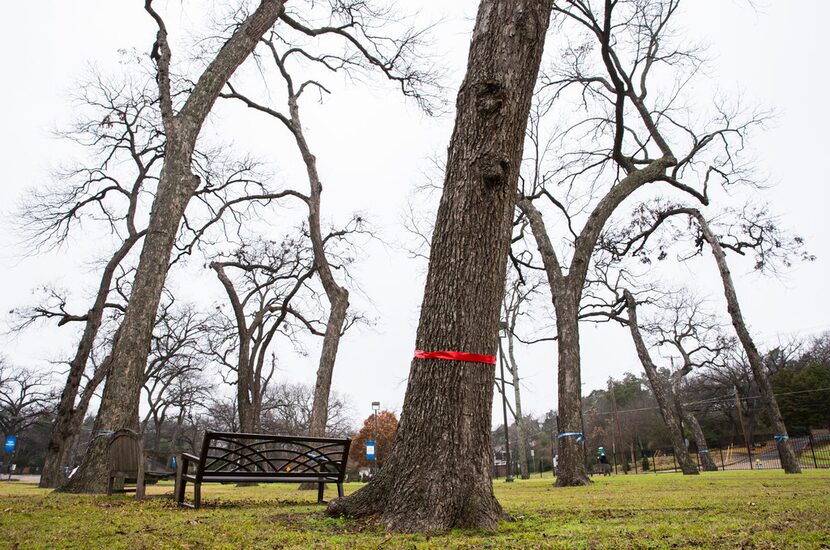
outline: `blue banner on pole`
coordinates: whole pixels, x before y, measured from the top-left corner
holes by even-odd
[[[4,451],[10,453],[14,452],[16,445],[17,436],[11,435],[6,436],[4,446]]]
[[[366,444],[366,459],[369,460],[375,460],[375,442],[373,441],[367,441]]]

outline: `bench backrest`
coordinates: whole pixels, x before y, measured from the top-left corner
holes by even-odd
[[[109,472],[136,473],[143,458],[143,452],[140,435],[128,429],[122,429],[117,431],[111,436],[108,449],[108,460]]]
[[[222,432],[207,432],[204,437],[197,474],[199,481],[203,476],[220,475],[224,477],[250,477],[254,476],[271,477],[316,477],[322,479],[336,478],[343,480],[351,439],[344,439],[258,434],[249,434]]]

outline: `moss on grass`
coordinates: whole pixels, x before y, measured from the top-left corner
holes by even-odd
[[[814,470],[790,477],[778,471],[717,472],[691,477],[672,474],[595,477],[591,487],[554,489],[549,478],[494,484],[498,498],[515,520],[503,523],[495,533],[456,531],[431,536],[390,534],[374,521],[327,518],[315,503],[316,491],[301,492],[291,485],[267,485],[240,488],[229,485],[204,485],[205,506],[200,510],[177,509],[165,495],[173,494],[171,484],[147,487],[150,498],[139,502],[127,496],[110,497],[60,494],[21,483],[0,482],[0,546],[27,548],[313,548],[317,547],[388,548],[530,547],[605,548],[723,547],[804,548],[830,547],[830,471]],[[348,484],[347,493],[358,489],[360,484]]]

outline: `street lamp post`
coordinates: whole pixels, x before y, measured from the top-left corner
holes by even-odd
[[[375,438],[374,436],[375,444],[375,470],[377,473],[378,467],[378,463],[377,459],[378,453],[378,439],[379,435],[378,430],[378,414],[380,407],[380,401],[372,401],[372,407],[374,416],[375,432]]]
[[[504,358],[501,341],[501,332],[499,333],[498,345],[501,373],[501,388],[504,424],[506,460],[506,482],[513,482],[514,480],[512,475],[511,462],[511,458],[509,442],[508,420],[507,413],[507,402],[505,386]],[[501,322],[501,330],[506,330],[507,326],[505,322]]]

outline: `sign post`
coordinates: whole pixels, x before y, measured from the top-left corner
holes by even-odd
[[[4,442],[4,452],[10,454],[11,456],[8,463],[9,465],[8,479],[11,480],[12,470],[12,464],[14,460],[14,455],[16,447],[17,436],[13,435],[7,435]]]

